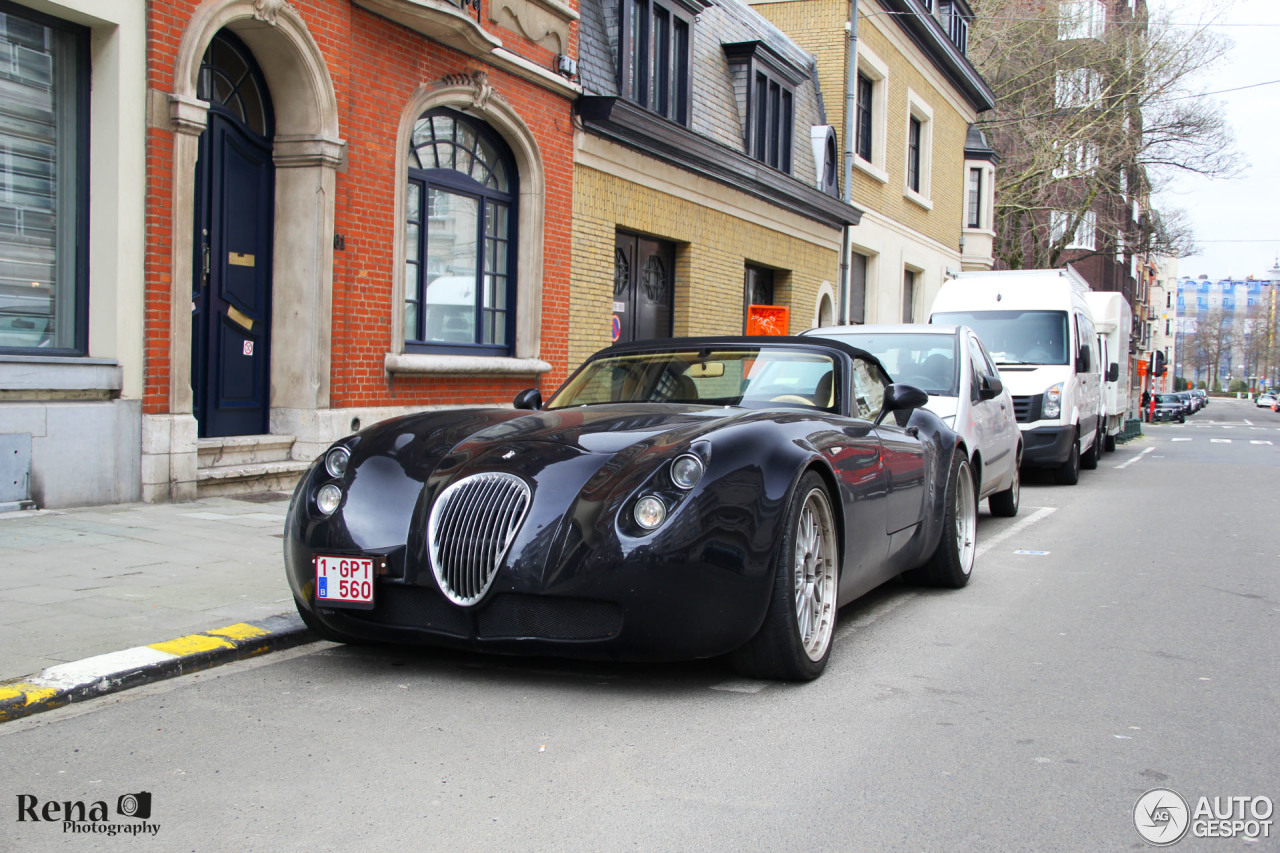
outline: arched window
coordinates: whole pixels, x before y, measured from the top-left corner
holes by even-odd
[[[428,111],[417,120],[410,144],[406,212],[404,336],[407,351],[485,355],[510,355],[514,350],[516,294],[516,223],[517,175],[510,149],[488,125],[445,107]]]
[[[238,37],[224,30],[214,36],[202,60],[197,89],[198,97],[210,102],[210,109],[228,114],[239,121],[244,128],[261,137],[271,138],[273,119],[269,98],[265,96],[266,88],[265,81],[251,54]]]

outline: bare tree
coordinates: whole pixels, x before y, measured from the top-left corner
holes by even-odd
[[[1195,366],[1198,373],[1207,374],[1209,388],[1214,389],[1218,382],[1224,357],[1230,360],[1235,340],[1235,334],[1228,314],[1221,305],[1214,305],[1204,314],[1197,318],[1194,330],[1186,337],[1182,359],[1184,367]]]
[[[1096,2],[1065,0],[974,0],[969,57],[994,89],[997,107],[979,121],[1002,161],[996,175],[996,258],[1011,268],[1058,267],[1069,250],[1075,259],[1090,254],[1186,254],[1193,247],[1183,218],[1173,215],[1158,229],[1147,215],[1135,217],[1134,201],[1144,203],[1162,183],[1180,171],[1220,177],[1238,170],[1231,132],[1217,106],[1190,89],[1196,75],[1224,53],[1226,43],[1206,27],[1173,27],[1166,18],[1146,15],[1144,3],[1135,18],[1125,12],[1098,19]],[[1107,8],[1128,9],[1128,3],[1108,3]]]

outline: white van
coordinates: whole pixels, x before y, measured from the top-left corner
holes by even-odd
[[[1110,452],[1115,450],[1116,438],[1123,429],[1130,404],[1129,347],[1132,322],[1131,307],[1120,293],[1092,291],[1085,296],[1091,310],[1098,339],[1100,364],[1103,373],[1102,392],[1103,449]]]
[[[1064,269],[962,273],[944,283],[932,305],[930,323],[970,326],[976,331],[996,363],[1003,383],[1013,397],[1016,417],[1023,436],[1023,466],[1054,468],[1056,481],[1069,486],[1078,482],[1080,468],[1096,468],[1102,443],[1100,359],[1092,315],[1086,297],[1090,287],[1070,266]]]

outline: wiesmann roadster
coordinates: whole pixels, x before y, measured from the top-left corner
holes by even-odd
[[[875,357],[839,342],[814,338],[681,338],[616,345],[591,356],[544,405],[535,388],[516,395],[515,407],[423,412],[379,423],[335,443],[303,476],[293,496],[284,532],[287,574],[302,619],[322,637],[340,641],[383,641],[444,645],[497,652],[665,660],[726,655],[742,674],[803,681],[819,676],[830,654],[838,607],[899,574],[933,586],[962,587],[970,577],[974,559],[977,498],[974,478],[955,433],[924,408],[925,392],[891,382]]]

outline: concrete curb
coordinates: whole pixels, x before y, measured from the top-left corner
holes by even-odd
[[[251,622],[243,622],[146,646],[142,646],[46,668],[36,675],[0,683],[0,724],[86,699],[94,698],[243,659],[311,642],[317,639],[294,612]]]

